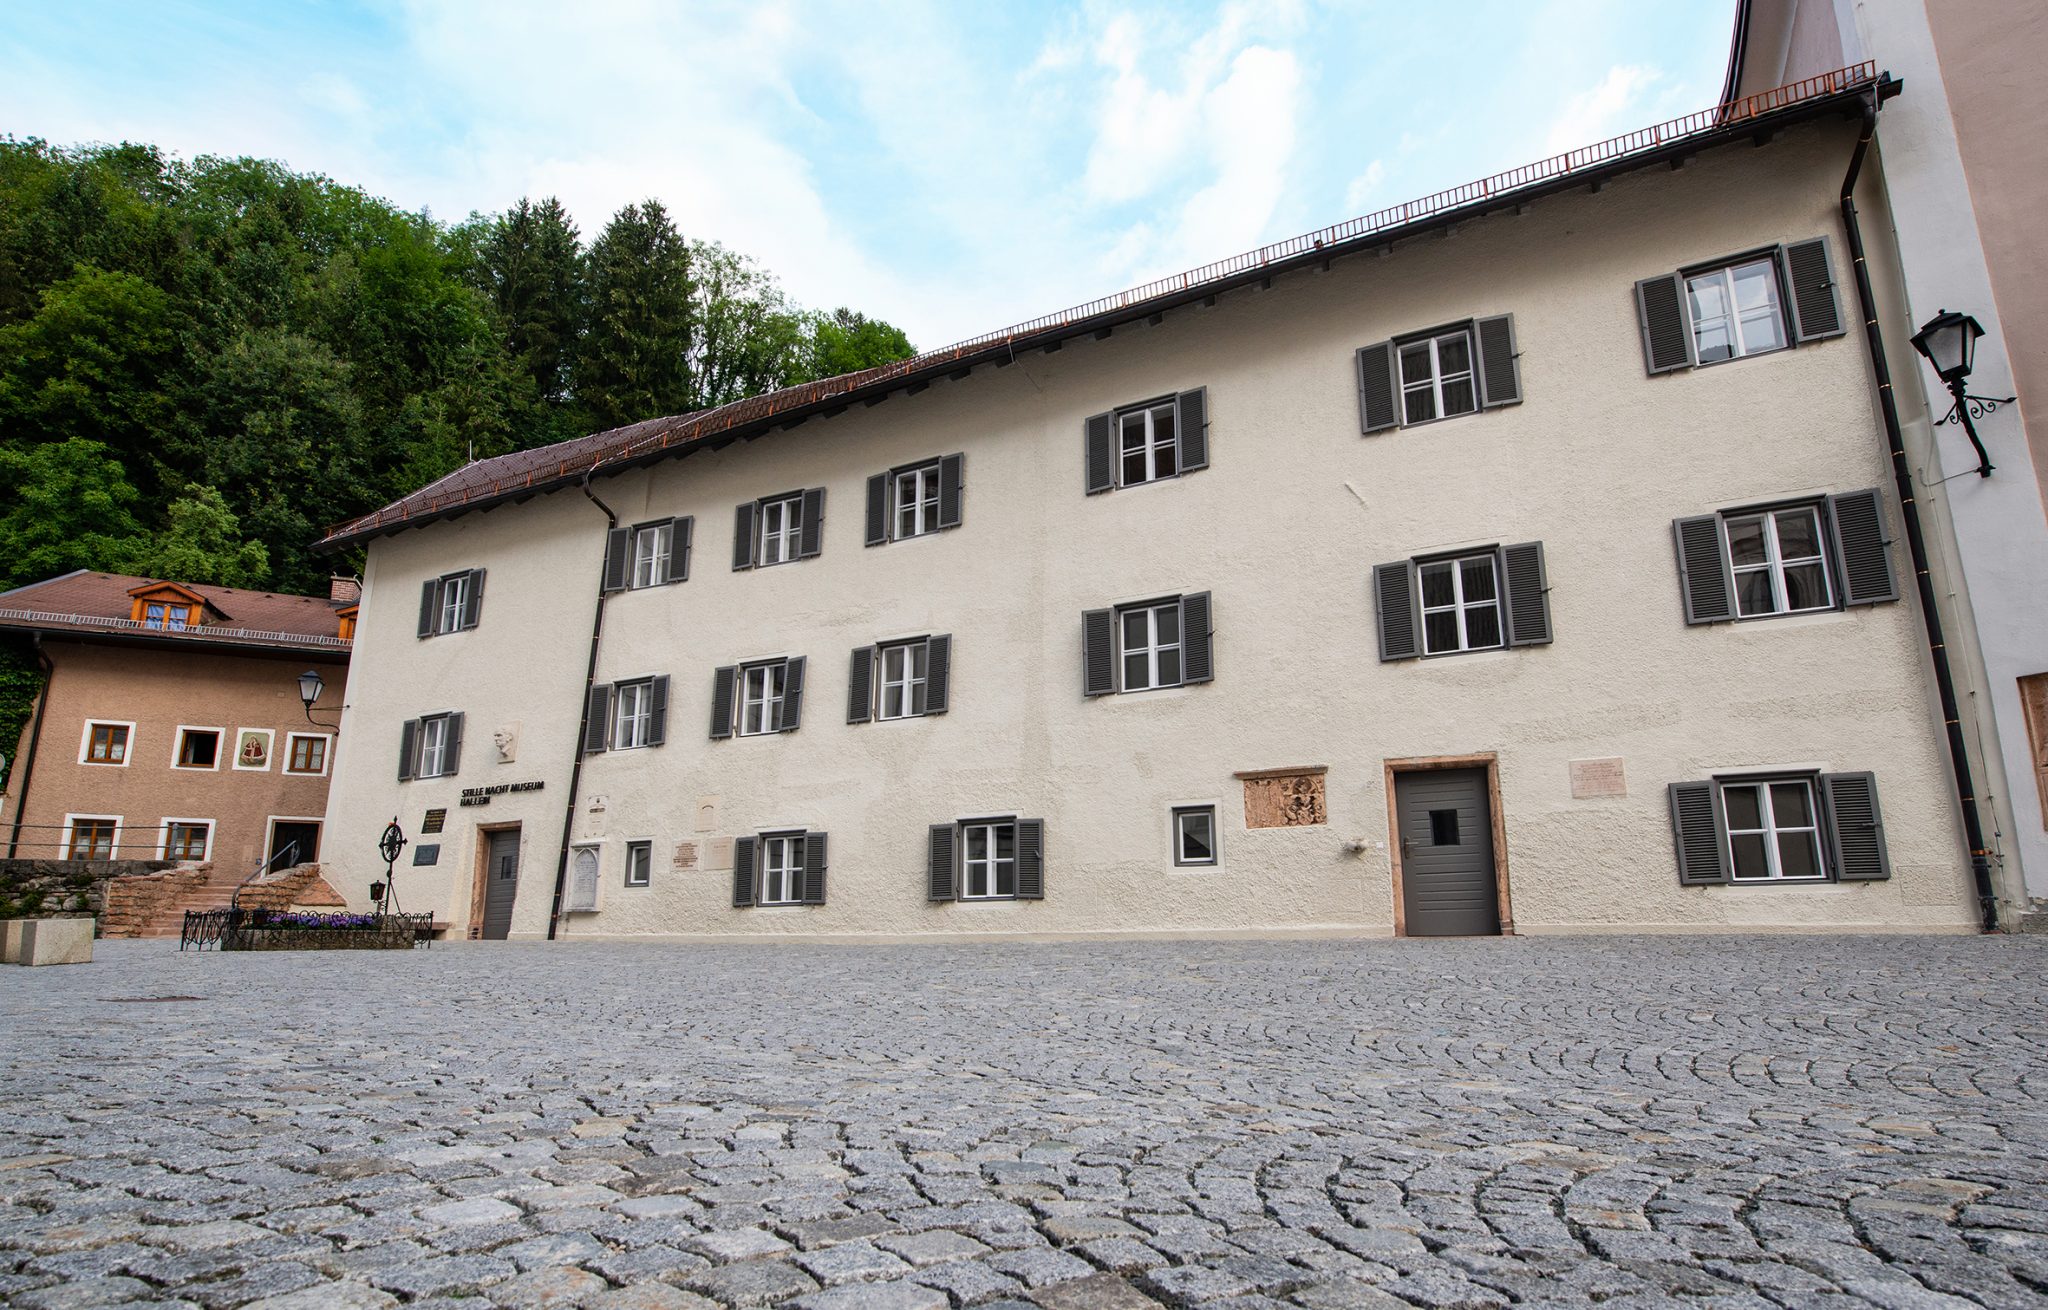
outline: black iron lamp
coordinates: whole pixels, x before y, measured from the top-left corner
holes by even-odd
[[[297,680],[299,692],[309,723],[323,727],[337,727],[338,725],[323,724],[313,718],[312,710],[314,705],[325,690],[324,680],[318,671],[310,669],[300,675]]]
[[[1979,457],[1978,476],[1987,478],[1994,468],[1971,420],[1995,411],[1999,405],[2013,403],[2015,397],[1993,398],[1967,394],[1964,386],[1973,369],[1976,344],[1986,333],[1974,316],[1942,310],[1910,339],[1915,349],[1930,363],[1955,400],[1951,410],[1935,424],[1960,423]]]

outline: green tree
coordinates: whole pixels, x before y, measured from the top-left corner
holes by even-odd
[[[146,548],[146,537],[133,512],[140,496],[102,444],[81,438],[14,448],[0,448],[0,590],[79,569],[128,572]]]
[[[143,561],[147,575],[183,582],[247,588],[263,584],[270,574],[268,552],[261,543],[241,539],[239,520],[216,489],[196,484],[167,508],[168,525],[151,541]]]
[[[865,370],[913,356],[916,352],[906,335],[899,329],[881,320],[871,319],[849,308],[841,307],[828,314],[819,314],[812,318],[807,370],[812,380]]]
[[[570,401],[576,351],[585,311],[583,258],[577,231],[558,198],[550,197],[536,203],[523,198],[481,233],[476,252],[476,280],[495,308],[504,344],[520,372],[531,379],[537,400],[558,410]]]
[[[591,247],[587,262],[590,310],[587,335],[578,356],[575,374],[577,397],[597,426],[607,428],[690,410],[698,405],[691,375],[692,321],[690,250],[661,204],[651,200],[619,210]]]

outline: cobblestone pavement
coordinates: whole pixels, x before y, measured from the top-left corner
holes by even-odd
[[[1564,940],[723,948],[587,944],[440,947],[430,952],[181,955],[155,943],[102,943],[94,965],[0,972],[0,1302],[33,1310],[138,1304],[302,1310],[388,1306],[795,1307],[1254,1307],[2029,1306],[2048,1298],[2048,939],[1597,938]]]

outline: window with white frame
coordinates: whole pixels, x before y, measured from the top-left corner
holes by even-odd
[[[938,531],[939,525],[940,482],[941,470],[938,460],[893,474],[894,485],[892,494],[894,538],[899,540]]]
[[[654,713],[654,689],[652,679],[614,684],[611,749],[633,749],[650,745]]]
[[[163,858],[184,861],[204,860],[207,856],[213,824],[208,821],[165,819],[164,824],[164,849]]]
[[[442,578],[439,592],[436,630],[441,633],[455,632],[462,627],[470,589],[472,582],[467,572]]]
[[[920,716],[926,713],[929,660],[929,641],[921,639],[917,641],[880,646],[879,677],[880,703],[877,718],[888,720]]]
[[[1169,399],[1118,412],[1115,419],[1118,432],[1120,483],[1127,486],[1173,477],[1178,474],[1177,409],[1175,399]]]
[[[1723,516],[1725,539],[1734,580],[1739,617],[1749,617],[1833,608],[1833,598],[1829,583],[1820,507],[1815,504]]]
[[[763,835],[759,840],[760,871],[757,904],[765,906],[802,904],[805,836],[802,832]]]
[[[624,885],[628,887],[648,887],[651,881],[651,857],[652,845],[649,839],[626,842],[625,854]]]
[[[452,770],[448,768],[451,719],[446,715],[426,716],[418,721],[415,776],[426,778],[443,776]]]
[[[1122,691],[1134,691],[1179,686],[1183,681],[1181,602],[1177,599],[1124,607],[1118,610],[1119,649],[1122,672]]]
[[[799,551],[803,497],[798,494],[787,497],[762,501],[759,505],[759,522],[755,560],[758,565],[771,565],[796,559]]]
[[[1720,785],[1732,876],[1736,882],[1815,881],[1827,877],[1821,844],[1821,829],[1812,779],[1792,778],[1723,781]]]
[[[174,768],[212,770],[218,766],[221,731],[217,729],[189,727],[180,727]]]
[[[1488,551],[1480,554],[1420,562],[1417,567],[1425,654],[1440,654],[1502,647],[1503,636],[1496,552]]]
[[[87,724],[81,752],[81,763],[101,765],[126,766],[133,723],[92,721]]]
[[[1701,365],[1782,349],[1788,345],[1776,259],[1767,255],[1685,275],[1686,296],[1696,358]]]
[[[144,626],[153,630],[186,631],[190,624],[190,605],[152,600],[144,605]]]
[[[1017,826],[1014,820],[962,823],[961,899],[976,900],[1015,898],[1017,894]]]
[[[1218,863],[1217,810],[1214,805],[1177,806],[1172,810],[1174,853],[1174,865],[1181,867],[1211,867]]]
[[[1479,401],[1473,366],[1474,356],[1470,329],[1460,329],[1396,342],[1405,424],[1411,424],[1476,412]]]
[[[637,589],[664,585],[669,580],[667,575],[673,541],[674,521],[664,521],[636,529],[633,535],[630,586]]]
[[[293,733],[288,738],[288,752],[285,771],[293,774],[320,775],[326,772],[328,739],[325,735]]]
[[[117,851],[120,822],[119,816],[69,816],[66,834],[66,858],[70,860],[112,859]]]
[[[738,728],[739,735],[761,735],[779,731],[786,681],[787,661],[778,661],[744,666],[741,671],[740,714]]]

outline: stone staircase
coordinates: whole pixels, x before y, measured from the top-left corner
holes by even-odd
[[[180,938],[186,911],[210,911],[228,908],[240,887],[242,908],[285,909],[295,906],[339,908],[346,904],[320,876],[320,864],[299,865],[243,887],[246,871],[216,868],[208,862],[159,873],[114,878],[108,884],[101,936],[108,938]]]

